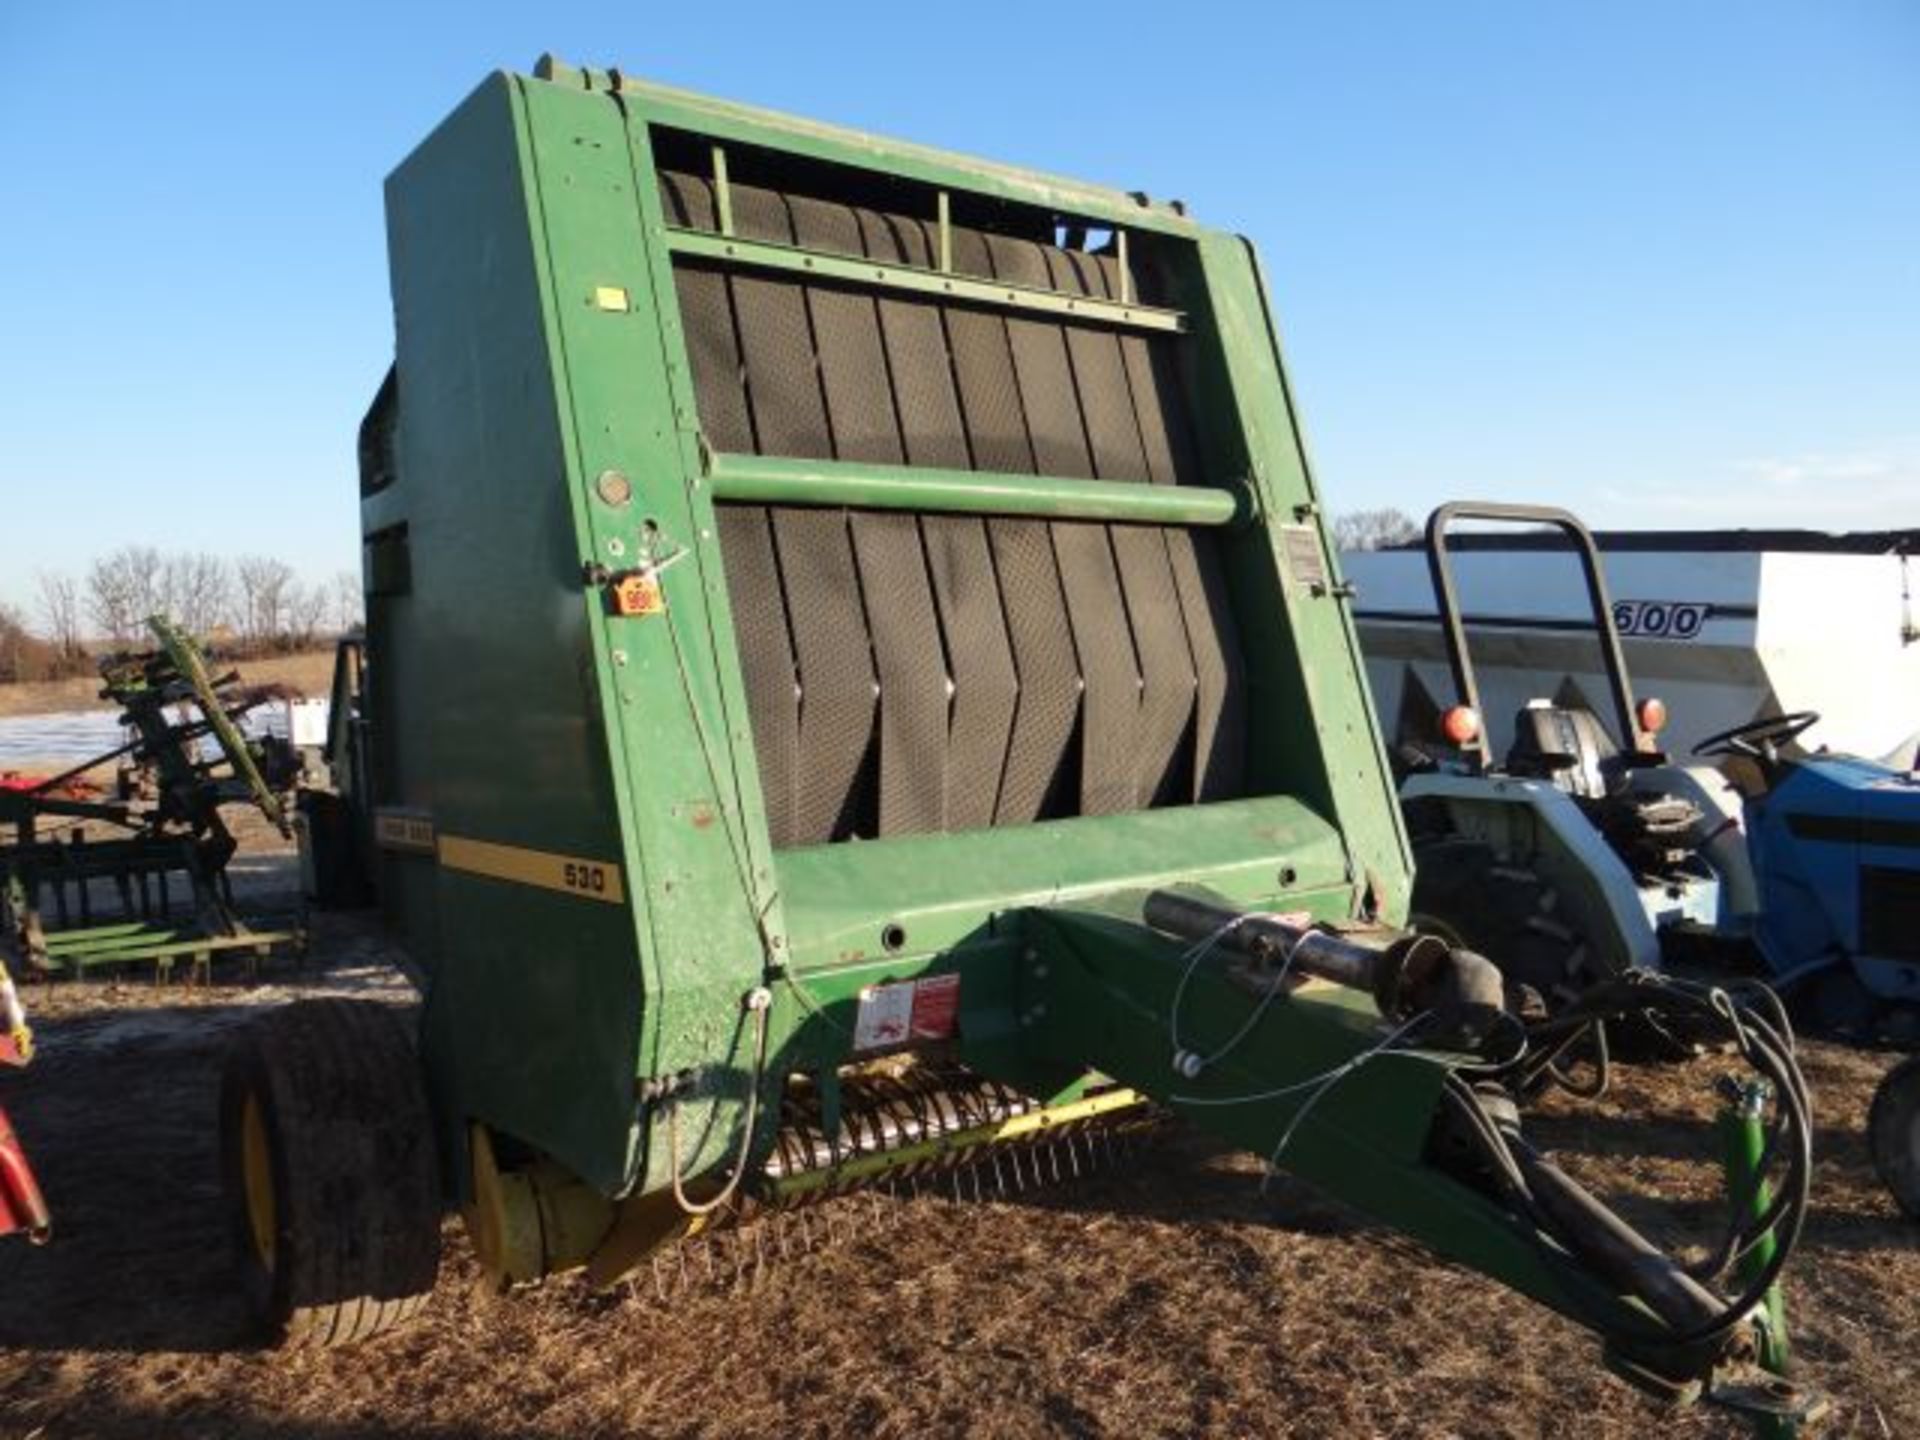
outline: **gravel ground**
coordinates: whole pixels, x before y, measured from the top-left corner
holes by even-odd
[[[1184,1135],[1142,1151],[1127,1169],[1064,1187],[983,1201],[869,1195],[811,1215],[826,1244],[733,1285],[694,1284],[664,1303],[648,1283],[601,1295],[568,1278],[505,1300],[480,1295],[466,1241],[450,1223],[441,1287],[417,1326],[352,1352],[281,1357],[246,1348],[215,1181],[214,1096],[223,1037],[258,1006],[326,990],[412,1000],[381,937],[365,917],[317,916],[313,966],[212,985],[64,984],[32,990],[42,1057],[0,1090],[47,1187],[58,1229],[50,1246],[0,1245],[0,1436],[420,1437],[1068,1435],[1731,1436],[1747,1432],[1724,1414],[1664,1411],[1601,1369],[1596,1345],[1567,1322],[1381,1232],[1295,1181],[1260,1192],[1256,1164]],[[1815,1208],[1788,1293],[1802,1375],[1835,1397],[1825,1434],[1920,1436],[1920,1252],[1870,1173],[1861,1124],[1883,1060],[1812,1043],[1804,1051],[1823,1126]],[[1657,1198],[1700,1213],[1712,1193],[1712,1081],[1726,1061],[1629,1072],[1593,1107],[1553,1104],[1534,1129],[1587,1182],[1635,1215]],[[249,889],[268,894],[286,859],[257,857]]]

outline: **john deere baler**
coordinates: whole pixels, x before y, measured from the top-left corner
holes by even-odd
[[[389,1009],[320,1001],[277,1012],[235,1058],[226,1096],[232,1176],[263,1320],[297,1340],[358,1338],[409,1312],[433,1277],[439,1206],[462,1205],[484,1266],[502,1285],[579,1265],[605,1280],[686,1231],[926,1168],[950,1168],[1168,1111],[1278,1160],[1364,1210],[1603,1332],[1621,1364],[1680,1393],[1755,1354],[1751,1296],[1729,1301],[1653,1249],[1523,1141],[1498,1086],[1525,1064],[1528,1038],[1483,959],[1402,933],[1410,859],[1253,251],[1173,204],[979,162],[547,62],[485,81],[388,181],[397,358],[360,435],[368,635],[344,770],[382,904],[424,977],[418,1057]],[[1797,1076],[1782,1053],[1781,1132],[1794,1141]]]

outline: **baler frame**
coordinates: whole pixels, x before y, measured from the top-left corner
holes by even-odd
[[[393,1079],[430,1097],[444,1188],[466,1205],[484,1266],[501,1281],[583,1264],[601,1280],[737,1196],[779,1197],[765,1168],[793,1077],[806,1077],[822,1134],[838,1136],[847,1073],[910,1053],[1031,1096],[1039,1129],[1131,1104],[1125,1085],[1293,1167],[1347,1200],[1609,1336],[1625,1368],[1679,1391],[1719,1385],[1756,1353],[1746,1307],[1709,1294],[1499,1126],[1472,1085],[1516,1066],[1518,1027],[1473,987],[1486,961],[1402,934],[1411,862],[1257,261],[1244,239],[1199,227],[1180,207],[816,125],[552,62],[485,82],[388,182],[398,358],[361,431],[368,606],[364,775],[382,900],[424,973],[423,1076]],[[1090,531],[1120,573],[1104,590],[1128,627],[1164,622],[1129,584],[1122,549],[1145,537],[1180,582],[1174,549],[1206,536],[1213,593],[1190,632],[1232,651],[1241,771],[1210,790],[1197,701],[1177,741],[1197,758],[1126,795],[1096,794],[1101,739],[1062,740],[1050,790],[1008,821],[901,823],[792,814],[766,704],[800,706],[800,688],[750,645],[805,642],[796,572],[819,604],[865,606],[848,529],[878,517],[917,527],[964,516]],[[727,439],[727,386],[758,407],[785,382],[830,386],[824,340],[789,367],[747,355],[747,322],[692,317],[683,280],[787,286],[806,304],[924,305],[998,325],[1028,444],[1024,464],[959,469],[916,456],[896,407],[899,459],[875,461],[841,438],[765,444],[766,414]],[[1192,408],[1191,463],[1156,474],[1138,411],[1134,474],[1098,455],[1081,370],[1069,374],[1070,421],[1036,400],[1008,347],[1014,326],[1058,327],[1060,345],[1179,344],[1152,389]],[[742,587],[755,555],[721,532],[749,506],[819,519],[837,548],[815,572],[783,535],[773,601]],[[770,241],[764,215],[822,204],[813,182],[872,227],[846,245]],[[1777,1123],[1792,1190],[1804,1194],[1802,1088],[1789,1055],[1755,1042],[1788,1094]],[[232,1074],[229,1113],[277,1106],[265,1039]],[[278,1284],[339,1235],[325,1228],[257,1255]],[[1049,462],[1040,430],[1082,427],[1078,460]],[[1083,694],[1102,684],[1076,632],[1065,655]],[[1059,563],[1056,626],[1087,620]],[[1000,242],[1039,269],[962,262]],[[988,585],[1011,595],[1007,552],[993,549]],[[812,1188],[848,1177],[833,1155]],[[1180,1011],[1205,1045],[1181,1049]],[[933,370],[962,387],[956,353]],[[1146,689],[1145,646],[1125,662]],[[414,1153],[397,1129],[382,1155]]]

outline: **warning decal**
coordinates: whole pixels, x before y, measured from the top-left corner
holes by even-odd
[[[957,1028],[960,975],[952,973],[922,979],[914,983],[910,1023],[910,1038],[914,1040],[940,1040],[952,1038]]]
[[[916,980],[874,985],[860,992],[852,1047],[857,1051],[875,1050],[916,1042],[949,1039],[957,1032],[960,982],[959,974],[943,974]]]

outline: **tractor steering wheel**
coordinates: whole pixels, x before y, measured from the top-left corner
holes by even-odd
[[[1697,757],[1740,755],[1756,760],[1769,769],[1779,765],[1779,746],[1795,739],[1819,721],[1819,712],[1809,710],[1756,719],[1706,737],[1692,747],[1692,754]]]

